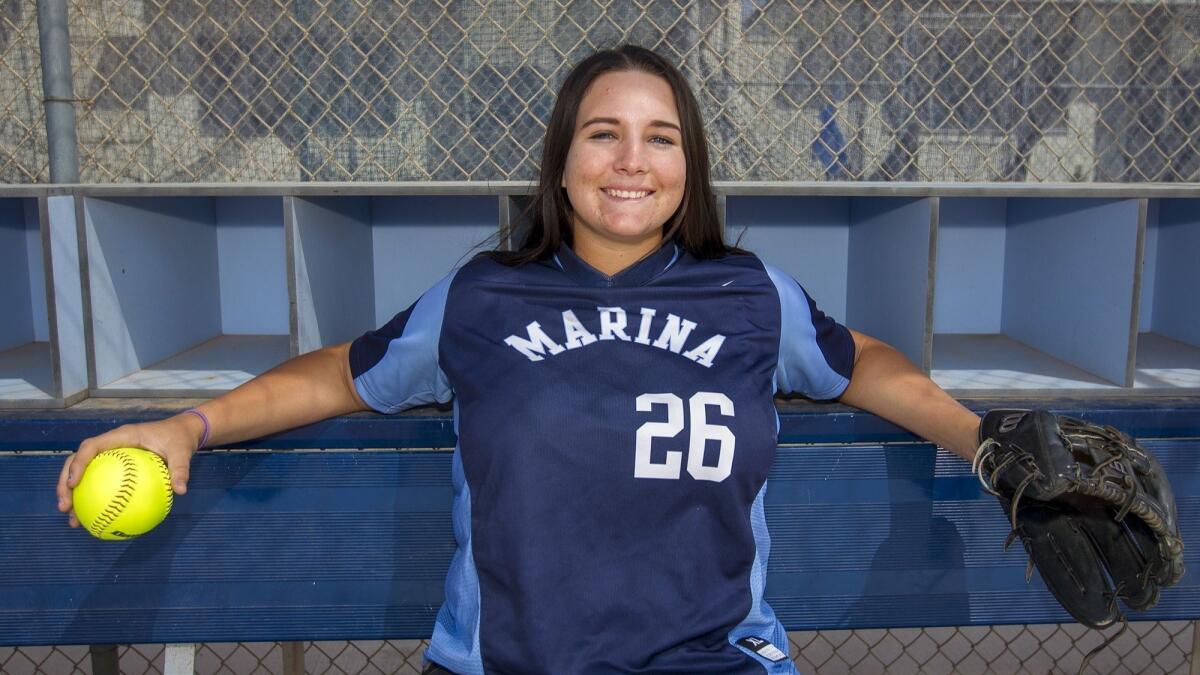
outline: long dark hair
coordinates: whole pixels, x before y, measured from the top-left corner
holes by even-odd
[[[665,225],[664,240],[674,239],[682,248],[699,258],[713,258],[741,250],[724,243],[719,221],[716,200],[711,183],[709,158],[703,123],[697,102],[686,80],[676,67],[655,52],[635,45],[623,45],[614,49],[599,51],[580,62],[570,71],[562,85],[546,128],[538,187],[524,213],[524,222],[511,223],[507,231],[501,233],[502,241],[508,241],[524,232],[523,241],[515,251],[493,251],[487,255],[507,265],[518,265],[548,257],[563,244],[571,244],[571,206],[562,183],[567,157],[575,131],[577,114],[584,95],[591,83],[602,74],[617,71],[640,71],[663,78],[672,89],[681,125],[681,141],[686,170],[684,191],[680,206]]]

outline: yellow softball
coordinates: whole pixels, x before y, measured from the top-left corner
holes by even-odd
[[[173,501],[169,472],[163,459],[155,453],[140,448],[118,448],[99,453],[88,465],[78,485],[73,491],[73,505],[78,521],[93,535],[104,540],[126,540],[148,532],[164,520],[171,508]]]

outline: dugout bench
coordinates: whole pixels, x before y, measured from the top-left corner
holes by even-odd
[[[191,672],[194,643],[282,641],[287,671],[303,672],[302,640],[428,638],[442,599],[444,575],[452,554],[450,453],[455,441],[449,413],[428,408],[393,416],[362,414],[334,419],[245,445],[250,450],[204,451],[194,458],[189,490],[158,529],[131,542],[104,542],[67,527],[51,493],[64,456],[80,440],[122,423],[154,419],[188,407],[190,400],[93,399],[62,411],[0,411],[0,646],[167,643],[167,673]],[[766,595],[788,630],[1070,622],[1037,578],[1026,586],[1024,551],[1000,549],[1009,528],[993,497],[982,494],[968,465],[872,415],[834,404],[781,401],[781,448],[772,472],[766,505],[772,544]],[[1142,398],[1132,399],[966,400],[978,412],[995,405],[1040,406],[1120,427],[1140,438],[1163,462],[1176,492],[1189,572],[1151,611],[1130,615],[1131,620],[1200,619],[1200,514],[1200,402],[1195,398]]]

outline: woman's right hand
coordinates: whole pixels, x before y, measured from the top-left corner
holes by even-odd
[[[78,528],[79,522],[73,510],[72,491],[78,484],[89,462],[100,452],[121,447],[133,447],[146,449],[164,458],[170,473],[172,488],[175,493],[181,495],[186,493],[191,456],[196,452],[203,433],[203,423],[195,414],[182,414],[155,422],[124,425],[83,441],[76,452],[67,457],[60,475],[56,489],[58,510],[69,514],[69,526]]]

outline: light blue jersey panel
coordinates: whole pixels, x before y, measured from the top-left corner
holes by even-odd
[[[781,329],[778,362],[775,378],[776,390],[784,394],[797,393],[819,401],[837,398],[846,389],[853,366],[855,348],[852,336],[846,328],[820,311],[798,282],[780,270],[764,262],[764,267],[777,290],[781,309]]]
[[[447,297],[455,273],[451,273],[425,293],[410,307],[396,316],[386,325],[355,340],[351,348],[350,361],[356,389],[365,404],[382,413],[392,413],[420,405],[448,402],[454,393],[439,363],[440,339]]]
[[[762,263],[778,293],[780,308],[780,342],[775,378],[775,390],[785,393],[799,393],[818,400],[837,398],[846,388],[853,365],[854,345],[852,337],[847,329],[822,313],[796,281],[778,269]],[[730,632],[728,641],[755,658],[769,675],[794,675],[798,673],[788,653],[789,645],[786,632],[768,603],[763,599],[771,541],[765,517],[764,505],[767,486],[765,481],[750,510],[750,518],[756,549],[754,564],[750,577],[751,608],[745,619]],[[770,642],[756,651],[746,646],[745,639]]]
[[[765,517],[764,503],[767,486],[765,482],[751,507],[751,522],[756,545],[756,554],[750,578],[752,605],[749,615],[729,635],[729,643],[738,646],[756,659],[769,675],[798,675],[789,653],[789,643],[786,632],[773,610],[763,598],[766,580],[767,566],[771,542]],[[776,656],[774,660],[737,643],[744,638],[767,639],[783,658]],[[772,653],[765,650],[759,650],[763,653]]]
[[[454,489],[453,524],[457,545],[457,549],[447,574],[445,602],[439,611],[426,658],[462,675],[483,675],[484,669],[481,652],[480,633],[480,592],[478,576],[473,557],[470,489],[465,477],[460,448],[456,447],[453,462],[452,476]],[[456,435],[458,431],[458,407],[456,402],[454,418]]]
[[[352,344],[350,359],[356,388],[363,401],[379,412],[392,413],[416,406],[452,400],[453,391],[439,363],[440,342],[449,289],[454,277],[453,272],[430,289],[415,303],[379,329],[363,335]],[[480,675],[484,672],[480,644],[480,598],[478,578],[473,558],[471,510],[471,493],[464,474],[460,449],[455,447],[452,478],[455,493],[452,519],[457,548],[448,572],[445,602],[439,612],[427,657],[462,675]],[[457,436],[459,425],[459,410],[456,399],[454,409],[454,428]]]

